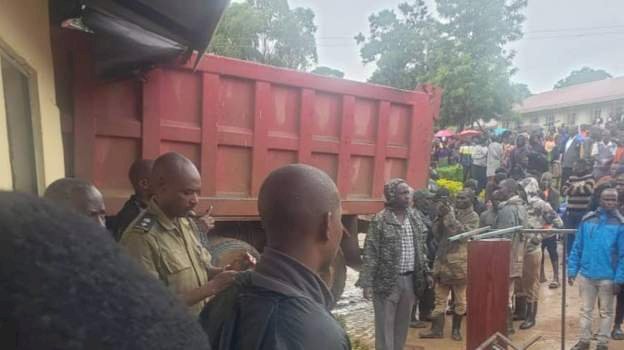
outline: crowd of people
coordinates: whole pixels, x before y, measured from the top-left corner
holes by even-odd
[[[77,178],[58,179],[46,189],[43,200],[19,194],[0,194],[0,225],[5,227],[0,257],[0,277],[9,283],[1,288],[0,300],[10,311],[0,316],[1,343],[24,349],[39,347],[71,349],[93,348],[110,349],[350,349],[349,338],[330,312],[335,300],[318,274],[328,269],[338,251],[342,236],[340,196],[334,183],[324,172],[306,165],[291,165],[274,170],[264,181],[258,197],[258,208],[268,240],[259,261],[247,253],[237,264],[215,267],[204,242],[215,221],[207,215],[196,215],[202,177],[193,163],[178,153],[167,153],[154,160],[139,160],[130,167],[129,178],[135,191],[117,215],[107,218],[103,196],[93,184]],[[356,285],[362,288],[364,297],[373,301],[376,349],[403,350],[409,326],[431,329],[419,333],[421,338],[443,338],[446,315],[452,314],[451,339],[462,341],[461,324],[469,308],[466,300],[467,278],[467,241],[448,238],[483,226],[499,229],[520,226],[531,229],[578,228],[576,235],[564,236],[515,232],[505,236],[511,240],[508,334],[514,333],[517,320],[521,331],[535,327],[540,299],[540,283],[545,282],[544,251],[549,252],[553,273],[549,288],[560,287],[558,242],[563,236],[568,257],[568,284],[579,284],[581,299],[581,337],[574,350],[590,349],[593,306],[599,301],[600,325],[596,338],[599,350],[607,349],[608,339],[624,340],[621,325],[624,315],[624,295],[619,286],[624,283],[624,218],[618,209],[624,209],[624,172],[619,164],[624,153],[605,129],[595,134],[582,127],[577,134],[560,132],[550,135],[503,132],[500,137],[480,138],[459,148],[460,163],[466,166],[464,189],[454,196],[445,188],[414,190],[404,179],[391,179],[384,187],[385,207],[371,219],[363,250],[363,265]]]
[[[480,217],[480,226],[489,226],[495,229],[516,226],[534,229],[562,228],[577,229],[576,234],[560,235],[533,234],[513,234],[507,237],[512,241],[511,281],[510,290],[508,332],[513,333],[513,320],[524,320],[519,329],[528,329],[535,325],[539,299],[540,282],[547,282],[544,270],[545,250],[549,255],[553,273],[549,288],[557,289],[560,285],[558,241],[562,241],[568,261],[568,282],[571,286],[578,280],[582,300],[581,313],[581,338],[573,349],[578,350],[587,349],[594,336],[591,330],[592,311],[598,299],[600,311],[600,328],[597,333],[598,349],[606,349],[609,337],[618,340],[624,339],[621,326],[624,315],[624,295],[618,286],[624,282],[624,241],[623,230],[624,218],[620,213],[624,208],[624,137],[617,127],[603,128],[586,126],[552,129],[547,131],[515,132],[505,130],[496,135],[485,134],[465,140],[457,139],[435,143],[432,156],[433,162],[459,163],[464,171],[464,189],[470,189],[473,209]],[[437,242],[438,252],[427,252],[435,257],[432,273],[436,286],[446,284],[435,265],[447,260],[446,245],[465,246],[465,242],[447,242],[448,232],[465,232],[472,228],[468,219],[460,230],[432,226],[427,234]],[[448,291],[436,292],[436,305],[442,305],[455,312],[452,338],[456,339],[457,312],[464,313],[465,291],[460,287],[453,289],[452,302],[446,305]],[[432,314],[432,330],[421,337],[442,337],[444,319],[439,308]],[[432,206],[437,212],[439,222],[445,222],[444,214],[448,216],[446,201],[436,194]],[[456,196],[454,212],[461,214],[464,210],[465,191]],[[618,300],[614,319],[613,305]],[[414,322],[414,326],[423,326],[422,322]],[[428,316],[420,312],[421,318]]]

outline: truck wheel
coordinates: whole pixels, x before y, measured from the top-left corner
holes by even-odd
[[[247,266],[240,266],[245,253],[249,253],[258,260],[260,256],[259,252],[251,245],[243,241],[231,238],[216,236],[208,236],[206,248],[212,256],[212,265],[219,267],[223,267],[229,264],[233,265],[234,268],[241,269],[245,269]]]
[[[344,291],[346,282],[346,264],[345,259],[343,253],[340,248],[338,252],[334,261],[327,272],[321,273],[320,276],[326,283],[330,289],[334,298],[336,302],[340,299]]]

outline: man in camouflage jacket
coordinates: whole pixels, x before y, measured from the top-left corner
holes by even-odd
[[[410,199],[410,188],[403,179],[394,179],[384,186],[384,194],[386,198],[386,208],[375,215],[371,221],[365,243],[362,269],[356,286],[363,288],[365,298],[373,300],[375,315],[376,350],[402,350],[406,340],[411,310],[417,295],[421,294],[431,279],[427,261],[425,235],[426,228],[421,217],[409,209]]]
[[[454,209],[448,202],[442,201],[438,203],[438,218],[434,221],[433,228],[434,234],[439,243],[433,269],[433,275],[435,283],[435,308],[432,314],[432,329],[426,333],[421,333],[421,338],[442,338],[445,318],[446,301],[450,292],[454,292],[454,311],[452,327],[452,338],[457,341],[461,341],[461,321],[466,312],[467,259],[467,242],[463,241],[450,242],[448,239],[452,236],[479,228],[479,216],[474,210],[472,202],[474,194],[471,190],[464,190],[457,195]]]

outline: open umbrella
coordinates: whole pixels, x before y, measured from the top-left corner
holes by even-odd
[[[500,127],[498,127],[493,130],[495,136],[500,136],[506,131],[508,131],[508,129]]]
[[[452,130],[446,129],[445,129],[438,131],[435,135],[435,137],[441,138],[444,137],[450,137],[455,135],[455,134]]]
[[[464,137],[465,136],[476,136],[481,134],[481,131],[472,129],[467,129],[460,132],[459,135],[460,136]]]

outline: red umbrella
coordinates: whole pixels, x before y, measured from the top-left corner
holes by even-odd
[[[473,136],[480,135],[481,133],[481,131],[472,129],[468,129],[461,131],[459,134],[459,136]]]
[[[444,137],[450,137],[455,135],[455,134],[452,130],[446,129],[445,129],[438,131],[435,135],[435,137],[441,138]]]

